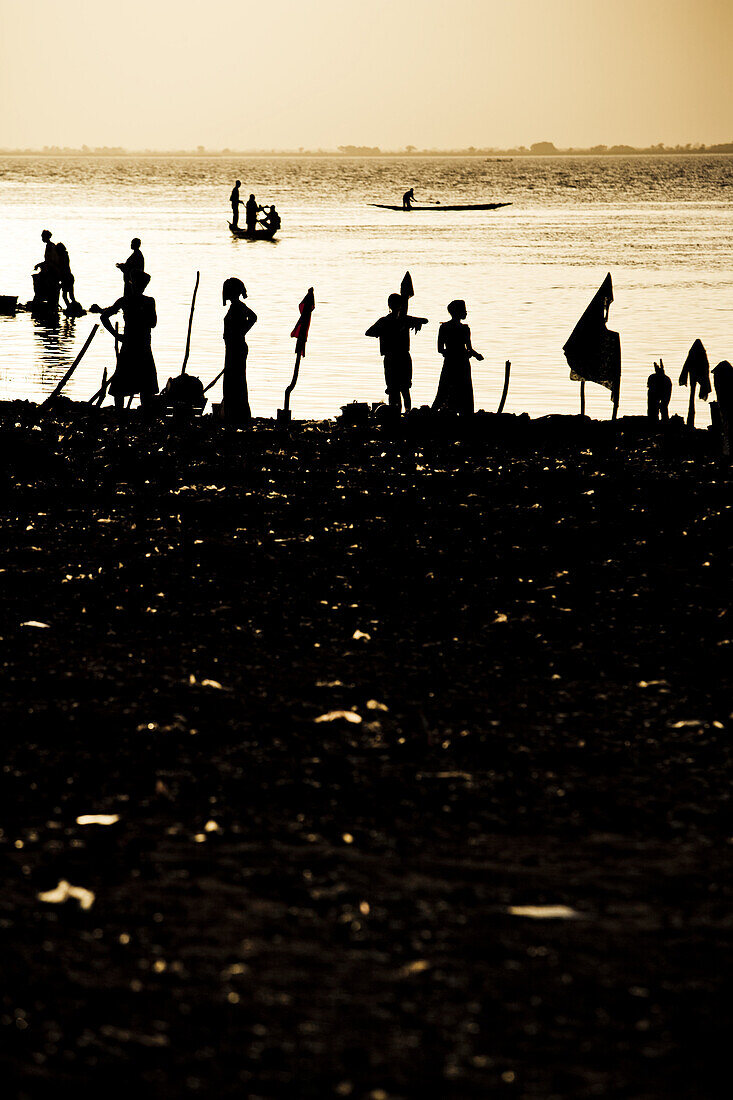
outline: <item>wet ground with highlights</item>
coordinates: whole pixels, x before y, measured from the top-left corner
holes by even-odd
[[[214,424],[152,425],[65,403],[53,414],[17,402],[0,407],[3,764],[0,789],[0,961],[0,1065],[11,1096],[37,1097],[66,1086],[83,1095],[401,1098],[503,1096],[520,1098],[717,1096],[713,1062],[727,1032],[724,955],[731,943],[729,852],[730,680],[730,482],[713,455],[709,433],[673,424],[665,438],[636,417],[613,425],[571,418],[481,417],[464,426],[418,414],[402,427],[304,424],[283,432],[264,420],[243,431]]]

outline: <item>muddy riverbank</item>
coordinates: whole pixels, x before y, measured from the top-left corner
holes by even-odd
[[[252,429],[221,428],[210,418],[176,428],[63,404],[53,414],[16,402],[0,406],[3,769],[0,782],[1,934],[0,1059],[14,1096],[41,1097],[65,1084],[83,1095],[356,1098],[471,1097],[709,1097],[719,1095],[712,1073],[728,1029],[724,976],[731,935],[729,872],[731,720],[730,480],[718,467],[709,432],[653,431],[641,417],[606,424],[573,418],[477,417],[467,427],[421,415],[400,426],[256,423]],[[41,900],[61,879],[94,894],[90,906]],[[566,906],[553,920],[519,914],[518,908]],[[84,814],[118,817],[112,824],[79,824]]]

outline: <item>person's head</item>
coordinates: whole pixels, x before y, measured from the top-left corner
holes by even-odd
[[[126,288],[130,294],[137,295],[141,295],[148,285],[151,277],[148,273],[136,271],[129,276],[126,283]]]
[[[235,183],[235,185],[238,189],[241,185],[241,181],[240,180],[236,180]]]
[[[141,241],[138,237],[131,239],[131,248],[134,250],[139,250],[141,246]]]
[[[462,320],[466,318],[467,314],[466,304],[464,300],[453,300],[447,305],[447,310],[452,319],[457,320]]]
[[[222,291],[222,297],[224,306],[229,301],[234,302],[242,298],[246,298],[247,294],[246,289],[242,281],[238,278],[234,277],[230,277],[224,281]]]
[[[47,242],[51,241],[52,234],[50,230],[44,229],[41,234],[42,241]]]
[[[250,194],[250,200],[255,200],[255,196],[254,194]]]
[[[400,294],[396,293],[391,293],[388,298],[388,307],[392,312],[396,312],[401,307],[402,303],[402,298]]]

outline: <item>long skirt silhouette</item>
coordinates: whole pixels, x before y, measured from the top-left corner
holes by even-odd
[[[136,394],[152,395],[158,392],[157,374],[151,344],[151,330],[157,323],[154,298],[140,297],[132,300],[122,299],[111,308],[110,314],[121,307],[125,321],[125,327],[115,371],[110,382],[109,391],[113,397],[131,396]]]
[[[251,418],[251,412],[248,397],[246,370],[248,347],[242,337],[226,339],[225,348],[225,363],[223,381],[223,398],[224,412],[227,419],[236,422],[248,422]]]
[[[474,395],[473,390],[470,357],[466,354],[446,354],[441,372],[438,389],[432,409],[471,414],[474,412]]]

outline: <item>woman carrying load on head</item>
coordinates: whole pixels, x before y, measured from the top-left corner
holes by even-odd
[[[124,320],[124,328],[116,368],[109,386],[109,392],[114,397],[116,409],[123,409],[125,397],[139,394],[143,408],[148,406],[158,390],[157,374],[151,346],[152,329],[157,326],[157,318],[155,300],[143,294],[150,280],[150,275],[141,270],[130,273],[122,296],[111,306],[101,311],[100,319],[105,328],[115,337],[116,333],[108,319],[121,310]]]
[[[256,314],[246,306],[243,300],[247,295],[245,287],[240,279],[232,277],[224,281],[222,293],[223,304],[231,303],[224,319],[225,360],[223,382],[223,408],[225,419],[235,423],[247,423],[251,418],[246,376],[246,369],[248,350],[246,336],[257,320]]]
[[[474,398],[471,371],[471,357],[481,362],[484,357],[472,348],[470,328],[463,323],[467,315],[466,306],[464,300],[454,300],[447,307],[451,319],[440,324],[438,336],[438,351],[444,356],[444,364],[441,373],[438,390],[433,405],[433,409],[472,414],[474,410]]]

